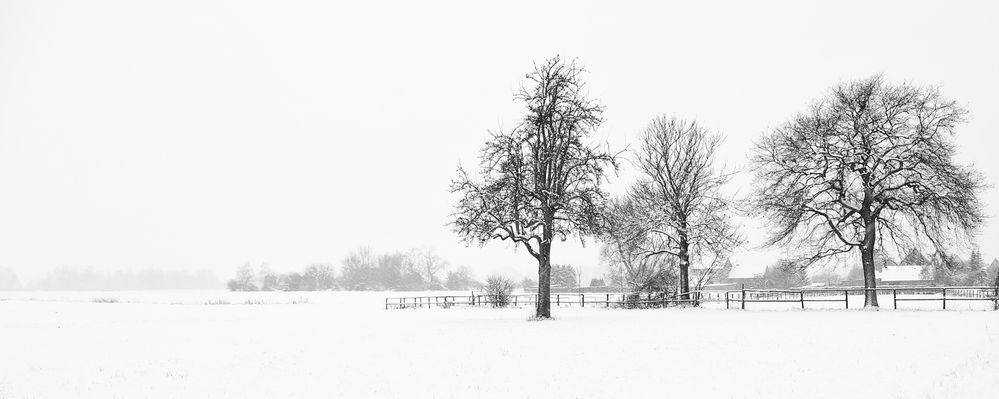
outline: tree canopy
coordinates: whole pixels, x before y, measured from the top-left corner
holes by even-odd
[[[956,147],[953,138],[968,112],[958,103],[943,96],[938,88],[888,83],[880,76],[839,84],[804,112],[764,136],[758,143],[752,158],[755,165],[756,183],[752,201],[753,211],[769,221],[774,228],[769,242],[791,244],[801,250],[794,261],[803,266],[856,250],[860,251],[865,274],[865,287],[874,288],[874,251],[931,246],[939,253],[945,253],[955,245],[967,243],[983,223],[984,216],[978,196],[983,187],[978,171],[955,162]],[[865,305],[877,306],[876,296],[870,291]]]

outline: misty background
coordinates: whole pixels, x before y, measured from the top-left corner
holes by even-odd
[[[890,81],[942,86],[943,93],[971,110],[971,121],[959,129],[959,162],[975,164],[993,186],[999,167],[995,149],[999,102],[999,27],[995,25],[996,5],[989,2],[910,2],[807,4],[799,2],[621,5],[585,2],[571,8],[559,3],[509,2],[492,6],[454,2],[366,2],[362,4],[211,0],[162,2],[0,1],[0,269],[0,278],[15,274],[22,285],[100,274],[131,281],[207,282],[220,288],[241,264],[264,264],[282,273],[317,263],[338,265],[356,247],[384,252],[429,246],[452,265],[468,265],[475,274],[537,275],[533,258],[505,242],[467,248],[445,224],[455,202],[447,190],[458,164],[472,166],[489,130],[514,127],[522,112],[513,97],[533,63],[558,54],[585,64],[590,94],[606,105],[606,121],[596,135],[613,149],[632,147],[651,118],[659,113],[695,119],[727,137],[718,158],[732,170],[745,168],[749,146],[765,131],[782,123],[840,82],[881,73]],[[758,250],[764,232],[762,220],[741,218],[749,243],[733,260],[744,275],[760,271],[775,260],[779,249]],[[562,242],[552,250],[556,262],[581,267],[585,281],[602,273],[596,243]],[[999,255],[999,229],[992,220],[977,239],[986,262]],[[737,196],[748,192],[751,176],[739,173],[726,190]],[[991,217],[999,210],[999,191],[992,186],[981,197]],[[619,194],[634,178],[627,163],[609,190]],[[559,13],[560,22],[536,20],[530,13]]]

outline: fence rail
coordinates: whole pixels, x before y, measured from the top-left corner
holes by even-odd
[[[879,295],[890,295],[893,309],[898,309],[900,302],[940,301],[943,309],[947,309],[947,301],[992,301],[999,309],[999,288],[992,286],[952,286],[948,287],[890,287],[874,288],[852,287],[792,289],[748,289],[724,291],[691,291],[685,300],[681,294],[651,293],[554,293],[550,295],[550,303],[554,306],[658,308],[681,305],[698,305],[705,302],[724,302],[726,310],[736,306],[740,309],[746,309],[748,303],[796,303],[804,310],[807,303],[842,303],[844,308],[849,309],[852,302],[850,296],[872,291]],[[511,307],[534,306],[538,300],[538,294],[512,294],[504,296],[472,293],[468,295],[452,295],[391,297],[385,298],[385,309],[422,308],[449,308],[453,306],[470,306]]]
[[[955,286],[953,287],[894,287],[872,288],[821,288],[790,290],[773,290],[747,289],[727,291],[725,295],[726,309],[730,309],[733,302],[737,303],[741,309],[746,309],[746,303],[770,303],[793,302],[800,303],[801,309],[805,308],[807,302],[843,302],[845,309],[850,307],[850,294],[874,291],[876,295],[891,295],[893,309],[898,309],[899,302],[918,301],[942,301],[942,309],[947,309],[947,301],[991,301],[999,306],[999,287],[991,286]]]
[[[700,301],[702,296],[700,291],[693,291],[687,294],[688,299],[682,298],[682,294],[640,293],[552,293],[549,298],[551,304],[555,306],[606,307],[615,306],[648,308],[673,306],[682,304],[695,305]],[[535,306],[538,300],[538,294],[512,294],[503,296],[499,295],[477,294],[473,293],[469,295],[450,295],[399,297],[389,297],[385,299],[385,309],[420,308],[449,308],[453,306],[481,306],[506,307]]]

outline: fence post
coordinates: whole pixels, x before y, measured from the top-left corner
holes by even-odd
[[[946,310],[947,288],[944,288],[942,289],[943,293],[943,309]]]
[[[725,297],[726,309],[730,309],[730,306],[729,301],[730,301],[729,297],[729,293],[727,290],[725,293]]]
[[[893,289],[893,309],[896,309],[897,311],[897,289]]]
[[[745,285],[744,283],[742,288],[741,305],[741,309],[743,309],[744,311],[746,304],[746,292]]]
[[[607,293],[605,299],[605,308],[609,308],[609,293]]]
[[[560,306],[560,294],[556,294],[556,305],[559,306]]]
[[[585,294],[580,293],[580,299],[581,307],[585,307]]]
[[[844,297],[845,309],[847,309],[849,308],[848,290],[844,290]]]
[[[804,290],[800,290],[799,292],[801,307],[803,309],[805,309]]]

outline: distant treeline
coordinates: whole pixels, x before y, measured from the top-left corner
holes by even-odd
[[[435,290],[456,290],[485,289],[486,284],[474,278],[468,266],[462,266],[452,269],[449,262],[440,257],[431,249],[416,249],[378,254],[367,248],[359,248],[348,254],[341,262],[339,269],[333,265],[320,263],[310,265],[300,272],[276,273],[266,265],[254,266],[246,263],[236,270],[236,276],[226,284],[231,291],[296,291],[341,290],[357,291],[372,290],[416,291]],[[576,269],[569,265],[553,265],[551,280],[553,287],[578,288],[581,284]],[[510,286],[519,288],[536,289],[538,283],[535,279],[525,278],[519,281],[503,276],[490,276],[490,278],[507,280]],[[590,280],[590,286],[603,286],[605,281],[599,277]]]
[[[235,291],[289,291],[340,290],[463,290],[479,288],[482,284],[474,279],[468,267],[464,266],[451,270],[448,262],[440,257],[431,249],[417,249],[380,254],[376,254],[367,248],[361,248],[353,251],[341,261],[339,270],[332,264],[314,264],[307,266],[302,272],[276,273],[264,264],[256,268],[247,263],[236,270],[236,277],[226,283],[229,289]]]
[[[165,270],[150,268],[134,271],[100,272],[91,267],[61,267],[54,270],[41,279],[23,285],[14,273],[7,269],[0,269],[0,290],[16,290],[20,289],[35,290],[144,290],[177,289],[215,289],[222,285],[216,275],[206,270],[194,272]]]

